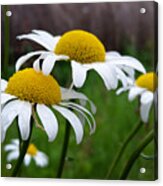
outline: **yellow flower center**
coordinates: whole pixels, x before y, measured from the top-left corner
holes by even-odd
[[[37,147],[33,144],[30,144],[27,150],[27,154],[32,155],[30,156],[35,156],[36,155],[38,151]]]
[[[145,88],[153,92],[155,91],[158,85],[158,79],[157,75],[153,72],[149,72],[151,73],[147,73],[142,75],[138,77],[136,81],[136,85],[140,87]]]
[[[28,101],[33,103],[37,103],[49,105],[56,104],[60,102],[61,98],[61,93],[60,88],[56,80],[50,75],[46,76],[41,72],[37,72],[33,69],[31,68],[27,68],[29,69],[22,70],[17,72],[10,78],[6,89],[5,92],[15,96],[22,100]]]
[[[80,30],[74,30],[72,31],[66,32],[61,38],[57,44],[54,52],[57,54],[60,54],[69,56],[70,58],[71,59],[81,63],[103,62],[105,61],[105,49],[103,45],[99,39],[94,35],[88,32]]]

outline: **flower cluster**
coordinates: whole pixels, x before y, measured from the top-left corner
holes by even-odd
[[[128,97],[129,101],[135,100],[134,99],[138,96],[140,96],[140,114],[141,118],[144,123],[147,123],[149,118],[149,114],[154,98],[154,96],[156,92],[158,85],[158,80],[157,76],[154,72],[151,72],[144,74],[140,76],[135,80],[133,79],[132,83],[129,85],[125,87],[123,87],[118,90],[117,89],[117,94],[119,94],[123,92],[124,91],[129,90],[129,94]]]
[[[32,143],[28,146],[27,152],[24,158],[24,162],[25,166],[29,166],[32,159],[34,159],[35,162],[37,166],[42,167],[46,167],[48,164],[48,156],[44,153],[38,150],[36,146]],[[7,152],[9,152],[7,156],[7,161],[10,162],[10,161],[18,159],[19,155],[19,146],[20,144],[19,139],[12,139],[10,144],[5,145],[4,150]]]
[[[119,83],[123,86],[116,92],[119,94],[124,91],[129,90],[129,100],[133,100],[136,96],[141,95],[140,99],[141,105],[140,109],[141,117],[144,122],[148,122],[149,111],[151,107],[153,99],[153,94],[157,88],[157,77],[155,73],[146,73],[146,71],[142,64],[136,58],[129,56],[123,56],[115,51],[106,51],[104,46],[100,40],[93,34],[82,30],[77,30],[69,31],[61,36],[53,36],[48,32],[40,30],[33,30],[32,33],[21,35],[17,37],[20,40],[27,39],[35,42],[42,46],[45,50],[41,50],[27,53],[18,59],[15,66],[16,71],[12,77],[7,81],[3,79],[1,82],[1,95],[2,117],[2,141],[4,141],[7,130],[16,118],[18,119],[18,125],[22,140],[26,141],[29,138],[33,120],[37,127],[42,129],[47,134],[49,141],[53,141],[57,136],[59,124],[55,113],[58,112],[67,120],[74,130],[77,144],[78,144],[82,141],[84,133],[84,123],[82,117],[88,123],[90,130],[90,134],[94,133],[96,128],[96,123],[93,115],[96,113],[96,108],[92,101],[84,94],[73,89],[73,87],[79,88],[83,86],[86,80],[88,71],[95,70],[102,79],[107,90],[113,90],[118,89]],[[60,63],[63,61],[69,63],[72,69],[72,83],[69,89],[61,87],[53,75],[52,71],[56,63]],[[24,161],[25,165],[29,165],[32,156],[35,160],[37,165],[42,166],[47,165],[47,157],[38,151],[34,144],[29,145]],[[14,150],[8,156],[8,160],[16,159],[19,155],[18,146],[18,140],[13,140],[11,145],[5,146],[6,151]],[[22,69],[24,63],[28,64],[28,60],[34,56],[37,57],[33,62],[33,67]],[[142,74],[135,82],[135,70]],[[44,159],[43,164],[39,164],[40,158]],[[90,110],[86,107],[86,103],[90,105]]]

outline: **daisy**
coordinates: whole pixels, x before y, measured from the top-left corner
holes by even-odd
[[[31,117],[33,117],[37,126],[44,130],[48,134],[49,141],[53,141],[55,139],[58,132],[58,122],[54,112],[59,112],[62,116],[68,120],[72,127],[75,133],[77,143],[80,143],[83,137],[83,125],[78,116],[75,114],[76,112],[83,116],[88,123],[90,128],[90,133],[94,133],[96,124],[93,115],[84,107],[80,105],[69,100],[77,99],[87,101],[90,103],[92,112],[96,111],[94,104],[83,94],[70,89],[61,88],[55,79],[50,75],[45,75],[41,72],[37,72],[32,68],[29,68],[16,72],[8,81],[2,80],[1,85],[1,99],[2,111],[1,115],[2,127],[1,133],[2,141],[5,139],[5,135],[7,130],[13,122],[16,117],[18,117],[18,125],[20,130],[21,136],[23,140],[27,140],[29,136],[30,130],[30,125]],[[74,109],[75,113],[72,111]]]
[[[33,158],[37,166],[42,167],[44,167],[48,165],[48,156],[44,153],[43,152],[38,150],[36,146],[32,143],[28,146],[26,154],[24,158],[24,162],[25,166],[29,166],[30,163]],[[10,162],[13,160],[15,160],[19,158],[19,140],[17,139],[13,139],[12,141],[11,139],[11,144],[9,144],[5,145],[4,150],[7,152],[9,152],[7,156],[7,161]]]
[[[149,72],[149,73],[144,74],[140,76],[134,81],[133,80],[133,84],[127,87],[123,87],[118,90],[117,93],[118,94],[119,94],[127,90],[129,90],[129,94],[128,97],[129,101],[133,101],[136,97],[140,97],[140,112],[141,118],[144,123],[146,123],[148,122],[149,114],[152,104],[154,100],[154,95],[158,86],[158,79],[157,75],[153,72]]]
[[[123,86],[128,86],[128,80],[127,82],[128,75],[131,79],[134,75],[134,70],[137,70],[145,74],[145,70],[141,63],[136,59],[132,57],[128,56],[122,56],[117,52],[114,51],[106,52],[104,47],[100,40],[94,35],[88,32],[81,30],[73,30],[67,32],[61,36],[53,36],[45,31],[39,30],[33,30],[32,33],[18,36],[18,40],[27,39],[34,41],[42,46],[47,50],[42,50],[29,53],[21,57],[17,60],[16,67],[17,72],[23,64],[29,59],[34,56],[39,56],[33,64],[34,70],[38,71],[42,70],[45,75],[48,75],[52,70],[56,62],[62,60],[66,60],[71,63],[72,71],[72,75],[73,85],[77,87],[82,87],[86,79],[87,73],[90,70],[94,70],[100,75],[103,80],[105,85],[108,90],[112,89],[116,89],[118,84],[118,80],[122,81]],[[43,59],[43,63],[40,67],[40,59]]]

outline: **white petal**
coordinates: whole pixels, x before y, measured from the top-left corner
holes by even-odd
[[[64,55],[55,55],[55,61],[64,60],[68,60],[70,58],[68,56]]]
[[[108,51],[110,52],[106,52],[106,60],[108,61],[115,58],[120,57],[121,57],[120,53],[119,53],[115,51]]]
[[[60,103],[60,105],[68,106],[72,106],[70,107],[74,109],[79,112],[81,113],[79,114],[82,114],[86,119],[88,123],[90,128],[90,132],[91,134],[95,132],[96,127],[96,123],[94,118],[92,114],[85,108],[78,104],[72,102],[69,102],[65,103]],[[83,112],[84,112],[89,115],[91,119],[93,124],[92,125],[88,118]]]
[[[72,74],[73,84],[77,87],[82,87],[82,86],[84,83],[86,79],[87,71],[88,69],[86,68],[81,64],[77,62],[73,61],[71,63],[72,70]]]
[[[56,46],[59,41],[61,37],[62,36],[55,36],[53,42],[54,48],[54,52],[56,47]]]
[[[24,162],[25,166],[29,166],[31,160],[31,156],[28,154],[26,154],[24,160]]]
[[[130,86],[134,86],[135,82],[135,80],[129,77],[127,77],[128,85]]]
[[[48,165],[48,156],[42,152],[40,151],[38,151],[36,155],[35,157],[34,155],[34,159],[35,161],[37,166],[44,167]]]
[[[7,87],[8,82],[6,80],[2,79],[0,80],[1,86],[1,92],[4,92]]]
[[[103,80],[105,85],[108,90],[117,88],[118,82],[116,71],[116,69],[114,65],[107,63],[102,63],[98,62],[100,63],[92,63],[91,65],[93,69],[97,71],[97,72],[101,77]]]
[[[49,51],[52,51],[54,49],[54,45],[52,49],[51,42],[49,46],[49,43],[45,36],[41,36],[37,34],[33,33],[29,33],[31,34],[26,34],[18,36],[17,35],[17,39],[21,40],[24,39],[28,39],[35,42],[39,44]]]
[[[35,60],[33,64],[33,68],[38,72],[41,71],[40,66],[40,58],[39,58]]]
[[[2,111],[1,118],[2,125],[1,130],[1,137],[2,141],[4,140],[6,132],[8,128],[12,123],[13,121],[20,112],[21,102],[22,101],[16,100],[10,102],[6,105],[5,105]]]
[[[61,87],[62,100],[68,100],[77,99],[81,100],[88,101],[91,107],[91,113],[92,111],[95,115],[96,111],[96,107],[94,103],[85,95],[83,93],[77,92],[76,91],[72,89],[68,89]],[[83,107],[85,105],[84,103]]]
[[[56,105],[52,107],[63,115],[63,117],[65,117],[67,119],[73,128],[75,133],[76,137],[77,144],[79,144],[81,141],[83,137],[83,128],[81,123],[78,117],[72,112],[65,108],[64,108]]]
[[[9,101],[16,98],[15,96],[5,93],[2,93],[1,96],[1,104],[4,104]]]
[[[42,36],[48,45],[50,50],[53,51],[54,51],[56,45],[61,37],[62,36],[55,36],[55,37],[51,34],[45,31],[41,30],[32,30],[32,32],[38,34],[41,38]]]
[[[117,95],[120,95],[121,93],[126,91],[130,89],[130,87],[121,87],[123,88],[119,88],[116,92]]]
[[[37,108],[36,106],[37,112],[42,123],[47,134],[49,138],[49,141],[53,141],[55,139],[58,132],[58,122],[55,115],[54,114],[48,107],[42,104],[37,104]]]
[[[43,53],[39,56],[38,60],[37,58],[33,64],[33,68],[38,72],[41,71],[40,64],[40,60],[45,60],[49,54],[51,56],[52,55],[53,57],[54,54],[50,52],[45,52],[47,53]]]
[[[80,93],[72,89],[69,89],[61,87],[62,100],[78,99],[88,100],[87,96],[82,93]]]
[[[11,141],[14,146],[15,144],[15,146],[19,147],[19,140],[17,139],[12,139]]]
[[[131,102],[133,100],[139,95],[146,90],[144,88],[140,88],[140,87],[135,86],[130,89],[128,98]]]
[[[133,69],[129,67],[123,67],[123,71],[127,73],[130,78],[134,81],[135,81],[135,73],[134,69]]]
[[[115,58],[111,60],[110,59],[110,63],[113,63],[114,64],[123,66],[132,68],[143,73],[147,72],[146,71],[142,64],[135,58],[127,56],[123,56],[125,57]]]
[[[16,62],[16,71],[18,71],[23,64],[32,57],[38,55],[43,54],[48,52],[44,51],[34,51],[36,52],[31,52],[27,54],[20,57]]]
[[[127,78],[125,74],[120,68],[116,68],[117,75],[118,79],[122,82],[124,88],[125,87],[126,87],[128,83]]]
[[[72,109],[73,110],[77,111],[77,115],[83,126],[83,129],[87,120],[88,123],[90,127],[91,125],[91,124],[88,117],[87,116],[87,115],[78,109],[74,107],[70,106],[67,106],[67,107]],[[91,131],[91,126],[90,129]],[[91,132],[90,131],[90,133],[91,133]]]
[[[23,140],[27,140],[29,136],[30,130],[30,123],[32,112],[32,107],[31,103],[27,102],[23,101],[25,102],[22,102],[21,111],[18,116],[18,124],[20,131],[22,139]]]
[[[18,146],[11,144],[7,144],[9,145],[5,145],[4,150],[5,151],[9,151],[18,150]]]
[[[154,94],[153,93],[149,91],[144,91],[146,92],[142,93],[141,98],[141,102],[142,104],[146,104],[153,101],[154,97]]]
[[[14,160],[18,158],[19,156],[19,152],[20,151],[16,150],[11,152],[7,155],[7,161],[10,162],[12,160]]]
[[[152,101],[145,104],[143,103],[141,103],[140,111],[141,117],[143,122],[146,123],[148,122],[149,114],[150,109],[152,105]]]
[[[43,70],[44,75],[49,75],[51,72],[54,66],[56,61],[55,60],[55,56],[53,55],[49,55],[44,59],[42,67],[42,72]]]

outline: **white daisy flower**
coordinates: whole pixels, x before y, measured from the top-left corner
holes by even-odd
[[[144,123],[146,123],[148,122],[149,114],[154,98],[154,95],[158,85],[158,79],[157,75],[153,72],[149,72],[149,73],[144,74],[140,76],[134,81],[133,80],[133,84],[131,84],[127,87],[123,87],[118,90],[117,93],[118,94],[119,94],[127,90],[129,90],[129,94],[128,97],[129,101],[133,101],[135,98],[140,96],[140,112],[141,118]]]
[[[45,75],[41,72],[36,72],[33,68],[29,68],[17,72],[10,78],[8,82],[4,80],[1,81],[1,99],[2,111],[1,116],[2,128],[1,132],[2,142],[5,138],[6,131],[13,122],[16,117],[18,117],[18,125],[20,130],[21,136],[23,140],[27,140],[29,136],[30,130],[30,125],[31,117],[35,118],[36,125],[42,128],[48,135],[49,141],[53,141],[55,139],[58,132],[58,122],[54,112],[59,112],[62,116],[68,120],[72,127],[75,133],[77,143],[80,143],[83,137],[83,126],[79,118],[72,110],[81,114],[85,118],[89,125],[91,134],[95,131],[96,124],[93,116],[87,109],[80,105],[69,100],[77,99],[87,101],[90,103],[92,112],[96,113],[96,109],[93,103],[83,94],[69,89],[61,88],[55,79],[50,75]],[[42,125],[39,124],[41,121]]]
[[[46,49],[46,50],[31,52],[19,58],[16,64],[16,71],[18,71],[23,64],[29,59],[34,56],[40,55],[39,56],[34,63],[33,67],[38,71],[42,70],[45,75],[48,75],[52,70],[56,62],[60,60],[66,60],[71,63],[72,71],[72,75],[73,85],[77,87],[82,87],[86,79],[87,73],[90,70],[95,70],[102,78],[107,89],[116,89],[118,84],[118,79],[122,82],[123,86],[127,86],[127,81],[128,75],[131,79],[134,75],[134,70],[137,70],[145,74],[145,70],[141,63],[136,59],[132,57],[128,56],[122,56],[117,52],[114,51],[106,52],[104,47],[100,40],[94,35],[88,32],[81,30],[75,30],[67,32],[61,36],[54,37],[50,34],[44,31],[40,30],[33,30],[33,33],[18,36],[17,38],[21,40],[24,39],[28,39],[38,43]],[[43,59],[42,67],[40,67],[40,59]]]
[[[48,156],[44,153],[43,152],[38,150],[36,146],[32,143],[28,145],[27,151],[24,158],[24,162],[25,166],[29,166],[32,159],[34,159],[35,162],[37,166],[42,167],[44,167],[48,165]],[[7,156],[7,161],[10,162],[13,160],[15,160],[19,158],[19,140],[17,139],[13,139],[12,141],[11,139],[11,144],[9,144],[5,145],[4,150],[7,152],[9,152]]]

